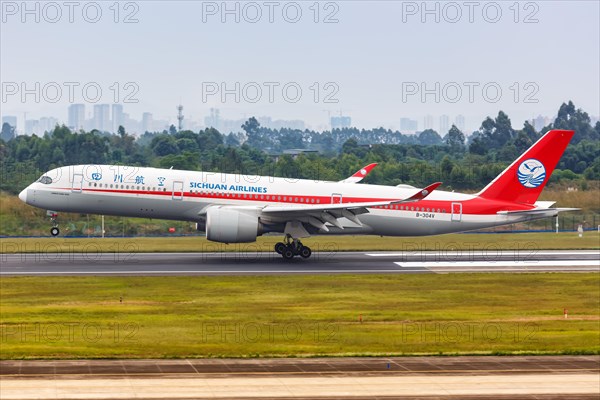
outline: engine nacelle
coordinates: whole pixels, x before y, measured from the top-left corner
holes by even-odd
[[[207,210],[206,223],[206,236],[208,240],[224,243],[241,243],[254,242],[260,233],[260,223],[257,216],[249,212],[240,211],[225,207],[211,207]]]

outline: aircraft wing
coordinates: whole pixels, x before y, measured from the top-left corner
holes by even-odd
[[[426,197],[442,183],[436,182],[423,189],[419,190],[411,196],[405,199],[395,199],[383,201],[369,202],[343,203],[317,204],[267,205],[260,210],[261,217],[274,220],[284,221],[297,220],[308,223],[313,226],[328,232],[328,228],[324,224],[328,222],[333,225],[343,229],[341,224],[339,223],[338,218],[346,218],[358,225],[362,226],[356,215],[368,213],[368,208],[372,207],[401,204],[419,201]]]
[[[377,163],[372,163],[362,168],[349,177],[343,180],[339,181],[341,183],[357,183],[359,182],[367,176],[374,167],[378,165]]]

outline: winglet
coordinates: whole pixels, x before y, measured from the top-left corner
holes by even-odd
[[[361,181],[363,179],[370,173],[372,169],[378,165],[377,163],[372,163],[362,168],[356,172],[351,176],[343,180],[339,181],[341,183],[357,183]]]
[[[400,203],[413,202],[422,200],[428,196],[430,194],[438,187],[443,183],[440,182],[436,182],[419,191],[415,194],[408,198],[397,202],[392,202],[395,203]]]

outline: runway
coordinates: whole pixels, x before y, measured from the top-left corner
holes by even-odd
[[[0,270],[1,276],[18,275],[232,275],[375,273],[450,273],[473,272],[600,272],[600,250],[534,251],[528,249],[522,251],[514,250],[433,252],[429,251],[401,252],[354,252],[314,253],[310,259],[285,260],[274,252],[177,253],[28,253],[0,255],[2,262]]]
[[[281,399],[285,398],[318,399],[346,398],[363,399],[369,398],[468,399],[492,398],[497,399],[555,399],[567,397],[573,399],[596,399],[600,393],[600,356],[544,356],[480,357],[467,356],[461,357],[339,358],[279,359],[197,359],[175,360],[85,360],[63,361],[0,361],[0,394],[2,399],[61,399],[196,398],[258,398]]]

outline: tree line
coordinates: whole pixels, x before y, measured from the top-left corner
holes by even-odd
[[[479,129],[467,137],[454,125],[443,136],[432,130],[426,130],[413,136],[380,128],[367,130],[354,128],[346,128],[323,132],[288,129],[275,130],[262,127],[253,116],[242,125],[243,134],[223,134],[212,128],[194,132],[188,130],[178,131],[173,127],[168,131],[146,133],[137,138],[129,134],[121,127],[116,135],[97,131],[85,132],[73,132],[65,126],[59,126],[42,136],[18,136],[6,141],[0,138],[0,164],[2,171],[0,189],[15,194],[45,171],[60,166],[79,164],[115,164],[261,175],[266,175],[335,181],[345,178],[367,163],[376,162],[381,164],[367,177],[366,182],[386,185],[409,184],[421,186],[438,180],[444,182],[445,189],[475,190],[484,186],[520,154],[550,129],[572,129],[577,132],[552,177],[552,181],[578,180],[585,185],[591,180],[600,180],[600,121],[592,126],[589,115],[569,101],[561,105],[554,121],[539,131],[526,121],[521,129],[513,128],[510,118],[501,110],[495,118],[488,117],[482,123]],[[281,154],[290,149],[318,151],[313,153]],[[11,127],[2,126],[3,132]]]

